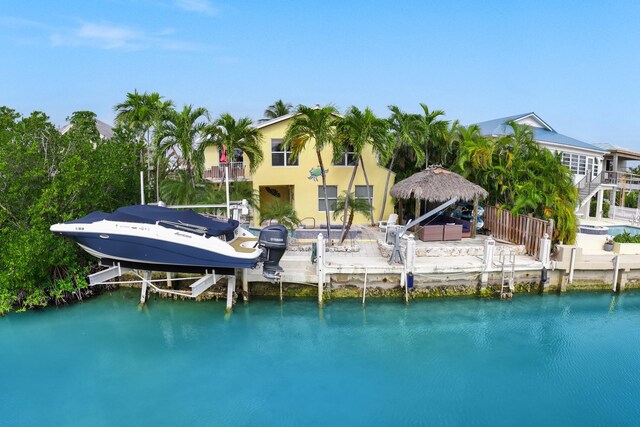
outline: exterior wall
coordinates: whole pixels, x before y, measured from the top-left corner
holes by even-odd
[[[308,146],[299,156],[299,166],[272,166],[271,139],[280,139],[284,137],[290,120],[284,120],[264,127],[260,129],[263,137],[262,143],[264,158],[263,162],[253,175],[249,175],[249,163],[246,155],[244,156],[245,172],[248,179],[252,181],[253,189],[259,191],[261,202],[274,200],[273,194],[267,192],[267,187],[277,190],[281,195],[280,200],[293,203],[295,209],[299,219],[313,217],[317,224],[324,224],[326,220],[324,211],[318,211],[318,187],[322,186],[321,176],[316,181],[310,177],[310,170],[319,167],[316,152],[312,149],[313,141],[309,141]],[[366,168],[370,184],[373,188],[374,220],[377,220],[381,208],[387,174],[387,169],[378,165],[376,156],[369,147],[361,156]],[[337,186],[338,194],[342,194],[347,188],[354,166],[338,166],[332,164],[332,152],[330,147],[321,152],[327,172],[327,186]],[[218,148],[212,146],[205,149],[205,169],[219,165]],[[356,185],[365,185],[363,170],[359,167],[354,183],[354,191]],[[389,195],[385,209],[385,218],[393,211],[393,203]],[[354,224],[364,224],[369,221],[362,215],[357,214],[354,218]],[[260,225],[260,219],[256,216],[254,225]],[[392,185],[395,174],[391,173],[390,186]],[[342,222],[339,218],[331,222],[336,223]]]
[[[572,147],[564,145],[561,146],[543,141],[535,141],[539,144],[553,153],[562,153],[575,154],[583,156],[586,156],[588,163],[590,158],[597,167],[598,175],[602,172],[604,168],[603,157],[604,159],[604,153],[596,153],[590,150],[582,149],[578,147]],[[577,183],[584,178],[585,174],[575,173],[574,171],[574,183]]]
[[[326,222],[325,212],[318,210],[318,187],[322,186],[321,176],[316,181],[310,177],[310,170],[319,167],[316,152],[312,149],[313,141],[308,141],[308,147],[300,154],[298,166],[272,166],[271,145],[271,139],[279,139],[283,138],[290,120],[283,120],[260,129],[263,136],[263,144],[264,162],[253,175],[253,188],[291,186],[291,191],[288,196],[292,199],[299,219],[310,217],[315,218],[317,224],[322,224]],[[376,157],[372,150],[368,147],[362,155],[369,179],[369,184],[373,186],[374,216],[376,220],[381,208],[387,173],[387,169],[378,165]],[[347,188],[353,170],[353,166],[337,166],[332,164],[332,156],[331,147],[322,151],[322,158],[327,170],[327,186],[337,186],[338,194],[342,194]],[[364,175],[359,167],[355,180],[353,185],[365,185]],[[385,211],[386,216],[393,212],[392,199],[388,196]],[[363,224],[369,222],[363,215],[356,215],[353,222]],[[341,219],[331,220],[337,224]],[[393,184],[393,173],[389,184]],[[255,223],[259,226],[260,220],[256,219]]]
[[[531,116],[526,117],[521,119],[519,119],[515,122],[521,125],[526,125],[532,127],[540,128],[544,128],[546,127],[542,124],[532,116]]]

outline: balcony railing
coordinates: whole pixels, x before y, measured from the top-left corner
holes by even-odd
[[[228,164],[229,170],[229,181],[236,181],[247,180],[252,178],[245,173],[245,166],[243,162],[232,162]],[[211,181],[218,182],[224,180],[225,174],[225,165],[215,165],[205,170],[204,174],[204,178]]]
[[[611,184],[615,184],[621,187],[634,190],[640,189],[640,175],[624,172],[604,171],[603,183]]]

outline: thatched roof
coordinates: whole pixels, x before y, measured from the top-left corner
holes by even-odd
[[[479,199],[487,197],[488,192],[481,187],[471,182],[457,174],[439,166],[430,166],[429,168],[413,175],[397,183],[389,190],[392,197],[403,199],[415,198],[433,202],[445,202],[453,198],[465,201],[472,201],[476,195]]]

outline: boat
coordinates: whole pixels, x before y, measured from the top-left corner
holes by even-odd
[[[213,270],[222,274],[233,274],[233,268],[256,268],[259,263],[263,263],[263,275],[270,280],[278,279],[283,270],[278,264],[287,247],[287,229],[279,224],[271,225],[262,229],[258,237],[239,226],[239,221],[231,219],[222,221],[206,217],[191,210],[176,210],[156,205],[135,205],[122,207],[111,213],[96,211],[76,220],[52,225],[50,231],[71,238],[88,253],[100,259],[103,265],[119,264],[127,267],[153,271],[184,272],[209,272]]]

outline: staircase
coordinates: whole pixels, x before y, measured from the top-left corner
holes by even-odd
[[[591,173],[587,173],[587,175],[580,181],[576,185],[578,189],[579,201],[578,206],[576,212],[581,210],[588,201],[597,193],[600,188],[602,184],[602,172],[593,179]]]

